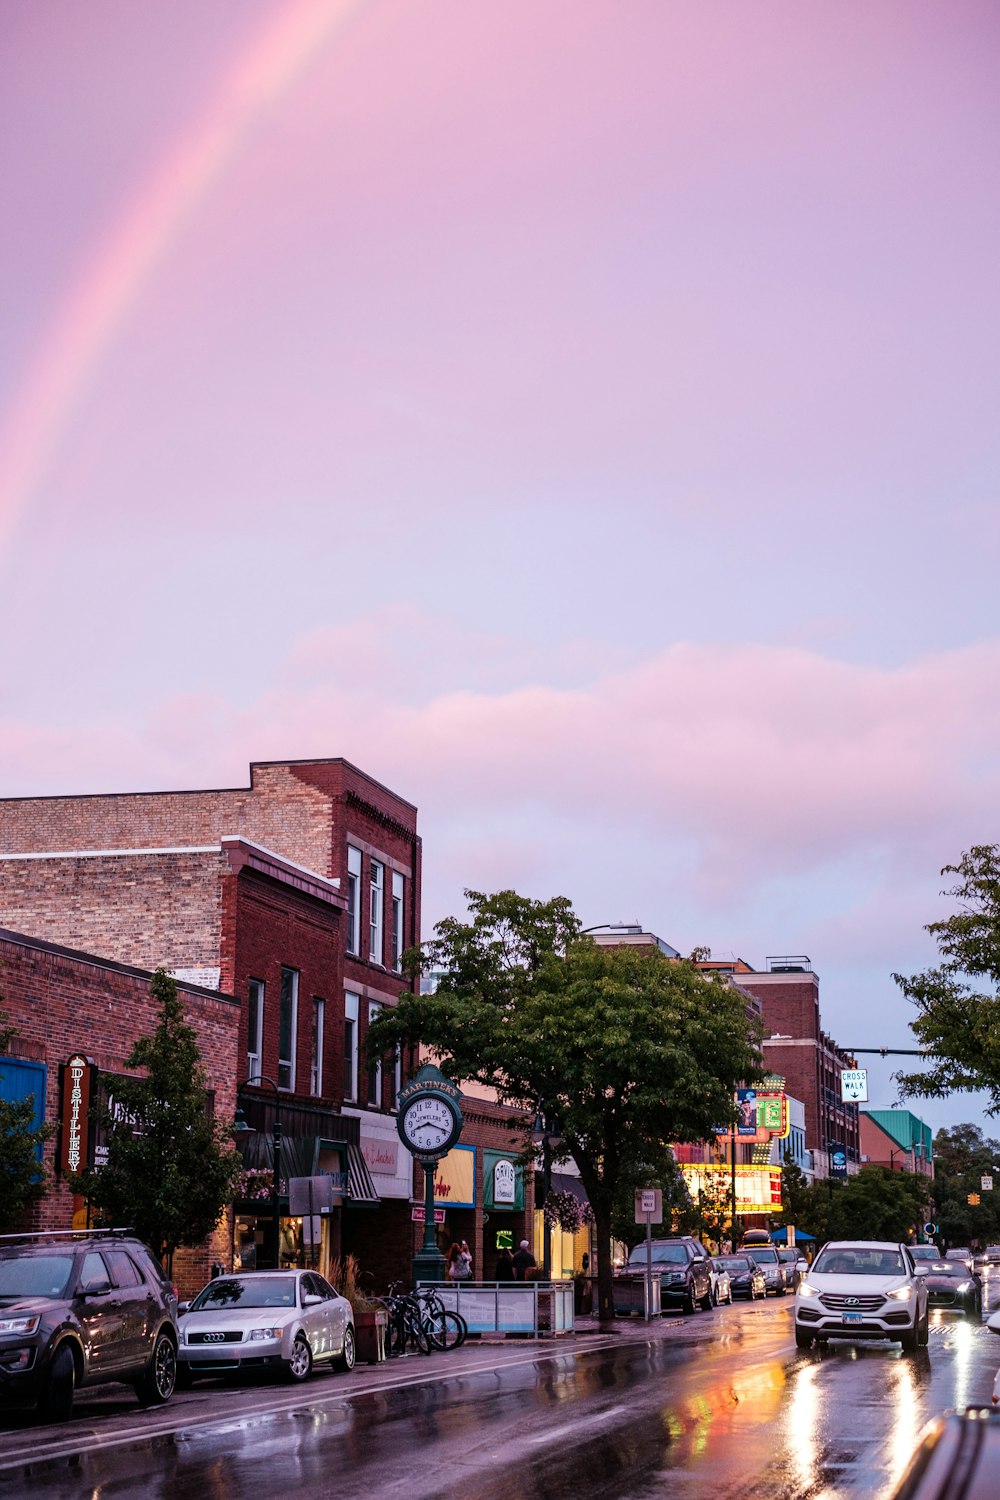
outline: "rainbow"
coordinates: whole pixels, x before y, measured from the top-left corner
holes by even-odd
[[[276,104],[364,0],[283,0],[237,55],[202,113],[167,151],[139,194],[110,226],[48,325],[0,430],[0,550],[9,539],[53,456],[60,432],[106,349],[153,273],[215,183],[236,158],[262,111]]]

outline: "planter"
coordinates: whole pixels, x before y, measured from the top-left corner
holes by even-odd
[[[386,1359],[386,1333],[388,1325],[388,1312],[384,1309],[356,1311],[354,1315],[356,1342],[356,1361],[371,1364],[382,1362]]]

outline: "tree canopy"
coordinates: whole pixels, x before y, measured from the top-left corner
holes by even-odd
[[[935,1177],[932,1187],[933,1218],[939,1225],[941,1240],[948,1246],[1000,1243],[1000,1142],[986,1136],[973,1124],[961,1124],[948,1129],[940,1129],[934,1139]],[[995,1187],[991,1190],[982,1190],[983,1175],[993,1177]],[[979,1203],[969,1204],[969,1195],[979,1197]]]
[[[809,1183],[799,1167],[786,1156],[782,1185],[786,1220],[821,1242],[830,1239],[857,1238],[907,1242],[924,1222],[929,1208],[931,1183],[919,1174],[869,1164],[842,1182],[825,1181]]]
[[[595,1215],[601,1316],[611,1316],[611,1218],[617,1196],[662,1169],[666,1142],[705,1140],[733,1119],[735,1088],[761,1078],[757,1031],[738,992],[719,977],[703,975],[689,960],[672,961],[655,948],[598,946],[580,932],[577,918],[565,897],[539,903],[506,890],[492,895],[468,890],[469,919],[448,918],[410,963],[441,975],[435,994],[402,993],[397,1008],[384,1010],[369,1032],[370,1056],[416,1041],[433,1049],[443,1070],[455,1079],[492,1087],[501,1101],[533,1115],[538,1108],[558,1124],[559,1156],[575,1161]]]
[[[917,975],[892,975],[918,1013],[911,1027],[929,1057],[926,1069],[898,1075],[901,1092],[910,1096],[941,1097],[957,1090],[985,1090],[990,1096],[990,1112],[1000,1111],[1000,845],[980,845],[966,852],[958,865],[945,866],[941,873],[960,877],[945,894],[957,900],[960,909],[946,919],[928,924],[926,930],[936,939],[941,962]]]
[[[199,1245],[215,1227],[224,1208],[231,1202],[242,1162],[233,1145],[231,1125],[216,1122],[211,1116],[205,1075],[194,1029],[186,1022],[174,979],[162,968],[152,976],[151,993],[160,1003],[160,1015],[154,1034],[137,1040],[127,1060],[128,1067],[143,1070],[142,1075],[115,1080],[116,1114],[104,1118],[108,1149],[107,1165],[74,1178],[73,1183],[106,1222],[129,1226],[161,1256],[169,1258],[176,1247]]]
[[[33,1095],[15,1102],[0,1098],[0,1229],[11,1230],[20,1226],[27,1209],[46,1194],[48,1184],[48,1174],[41,1161],[41,1148],[53,1131],[49,1125],[35,1126],[35,1101]],[[6,1055],[17,1032],[3,1008],[0,996],[0,1058]],[[0,1076],[4,1065],[0,1060]]]

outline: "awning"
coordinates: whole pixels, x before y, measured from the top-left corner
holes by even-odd
[[[348,1187],[347,1196],[349,1202],[358,1203],[379,1204],[381,1201],[359,1146],[348,1143]]]
[[[773,1243],[785,1244],[787,1237],[787,1230],[785,1227],[771,1233],[771,1239]],[[795,1235],[796,1243],[803,1242],[815,1243],[815,1237],[814,1237],[800,1229],[796,1229]]]
[[[579,1177],[569,1173],[551,1171],[551,1191],[568,1193],[577,1199],[582,1205],[589,1202],[583,1183]]]

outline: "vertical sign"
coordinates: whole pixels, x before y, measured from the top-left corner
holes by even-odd
[[[89,1119],[94,1066],[83,1054],[75,1054],[64,1064],[61,1094],[61,1138],[59,1160],[59,1169],[63,1174],[80,1172],[88,1163]]]

